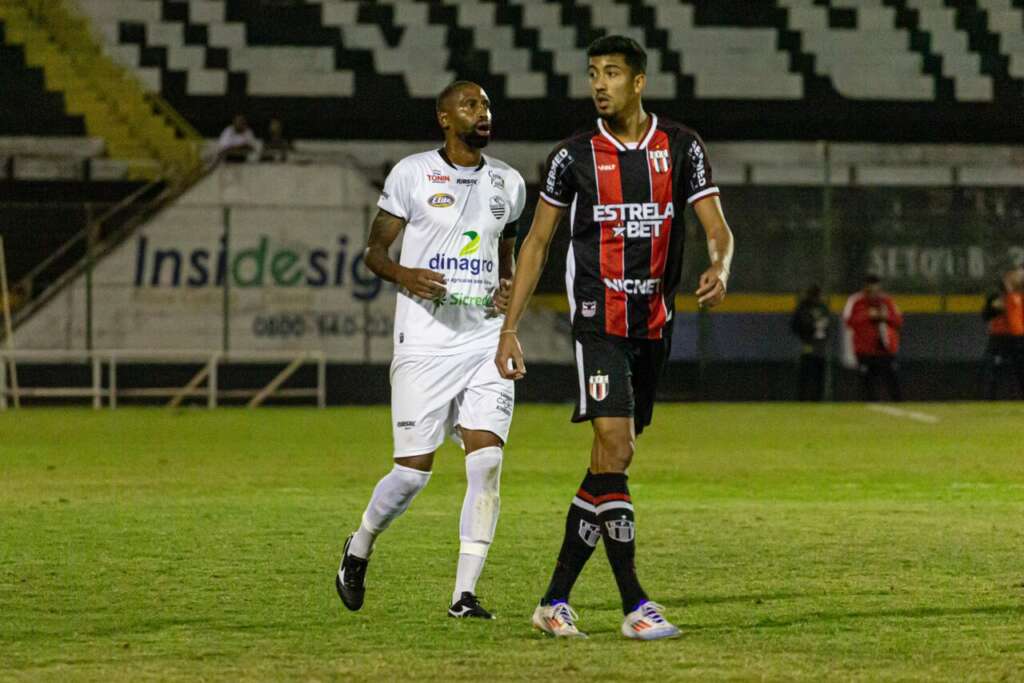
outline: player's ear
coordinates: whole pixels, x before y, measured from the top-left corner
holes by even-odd
[[[448,112],[441,110],[436,111],[437,120],[439,125],[442,130],[446,130],[449,126],[448,121]]]
[[[634,76],[634,92],[638,95],[642,94],[646,84],[646,75],[643,73],[639,73]]]

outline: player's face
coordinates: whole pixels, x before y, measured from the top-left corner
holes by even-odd
[[[479,149],[486,146],[490,139],[492,118],[489,99],[483,89],[475,85],[462,87],[448,98],[444,108],[439,114],[439,121],[442,129],[453,133],[471,147]]]
[[[589,60],[588,73],[593,99],[599,117],[607,119],[613,118],[623,111],[635,105],[639,100],[645,84],[645,74],[634,74],[621,54],[593,56]]]

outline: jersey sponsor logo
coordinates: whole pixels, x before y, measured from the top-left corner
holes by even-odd
[[[610,379],[608,375],[600,373],[589,376],[588,381],[588,395],[594,400],[599,402],[604,400],[608,395],[610,384]]]
[[[513,395],[509,393],[499,393],[496,400],[496,410],[510,417],[512,416],[514,401]]]
[[[688,152],[693,170],[693,174],[690,182],[692,190],[699,190],[707,185],[707,175],[704,150],[699,143],[695,139],[691,145]]]
[[[488,174],[490,182],[492,187],[496,189],[504,189],[505,186],[504,179],[501,175],[497,174],[490,170],[488,170]]]
[[[596,313],[596,301],[582,301],[581,304],[581,315],[586,318],[591,318],[595,317]]]
[[[665,149],[658,149],[654,150],[649,150],[648,155],[655,172],[664,173],[669,171],[669,151]]]
[[[457,272],[464,272],[473,275],[479,275],[483,273],[494,273],[494,261],[487,259],[449,256],[439,253],[433,256],[428,263],[428,267],[432,270],[438,271]]]
[[[490,210],[495,219],[500,220],[506,215],[506,203],[502,197],[495,195],[490,198]]]
[[[475,185],[479,182],[477,179],[469,178],[459,178],[456,180],[456,184],[461,185]]]
[[[415,427],[416,423],[415,419],[410,421],[398,421],[395,426],[400,429],[409,429]]]
[[[450,175],[444,174],[438,170],[431,170],[426,176],[429,182],[437,184],[447,183],[450,182]]]
[[[468,231],[462,234],[469,240],[459,252],[459,256],[466,256],[474,254],[479,250],[480,244],[480,237],[478,233],[474,231]]]
[[[431,207],[438,208],[446,208],[455,204],[455,197],[446,193],[438,193],[429,197],[428,203]]]
[[[644,295],[652,295],[660,291],[661,278],[641,279],[636,279],[620,278],[616,279],[608,278],[604,278],[603,281],[606,288],[618,292],[623,292],[627,294]]]
[[[552,160],[545,182],[545,191],[550,195],[558,195],[559,184],[559,180],[564,174],[572,163],[573,159],[568,150],[563,148],[555,156]]]
[[[616,164],[599,164],[597,167],[598,170],[602,172],[610,172],[616,170]]]
[[[671,202],[666,204],[662,210],[660,203],[649,202],[645,203],[599,204],[593,206],[593,220],[598,223],[605,222],[619,222],[620,224],[612,227],[613,235],[617,237],[625,235],[630,238],[642,238],[659,237],[661,233],[661,227],[666,219],[674,217],[674,206]]]

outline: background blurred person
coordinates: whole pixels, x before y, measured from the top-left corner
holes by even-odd
[[[988,341],[985,357],[985,399],[995,400],[1002,380],[1011,373],[1016,377],[1020,397],[1024,399],[1024,292],[1024,267],[1017,267],[1004,273],[996,289],[987,296],[981,317],[987,321]]]
[[[261,161],[268,162],[285,162],[292,151],[292,142],[284,136],[283,125],[279,118],[275,117],[269,120],[267,132],[267,137],[264,142],[261,157]]]
[[[258,143],[244,115],[239,114],[234,117],[232,124],[223,130],[218,141],[218,152],[223,161],[234,162],[244,162],[249,160],[258,148]]]
[[[790,322],[790,326],[793,332],[801,341],[801,353],[799,363],[799,373],[798,396],[800,401],[821,401],[824,394],[825,371],[826,363],[825,354],[831,327],[831,316],[828,308],[822,299],[820,285],[814,284],[808,288],[798,303]]]
[[[882,382],[886,384],[890,400],[899,402],[902,398],[895,357],[900,345],[900,333],[903,323],[903,315],[891,297],[883,291],[879,277],[875,275],[869,275],[864,278],[864,288],[850,296],[843,311],[843,321],[852,333],[853,347],[861,380],[862,401],[878,401],[877,383]]]

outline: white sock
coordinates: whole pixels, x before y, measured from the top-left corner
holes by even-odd
[[[466,458],[467,488],[460,519],[460,549],[453,603],[460,599],[463,592],[476,593],[476,584],[482,571],[489,548],[494,536],[500,508],[500,479],[503,450],[499,447],[489,447],[472,452]]]
[[[392,521],[402,514],[409,506],[414,498],[428,483],[431,473],[396,464],[391,471],[378,482],[362,517],[361,523],[353,538],[349,551],[354,556],[365,559],[370,557],[376,537],[386,529]]]

